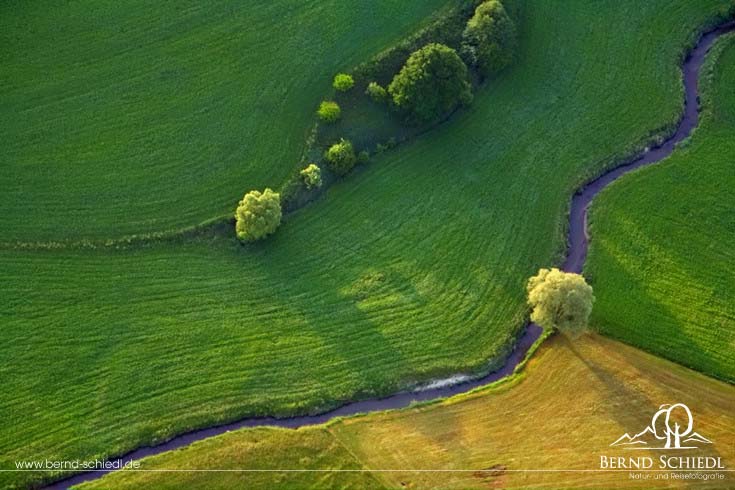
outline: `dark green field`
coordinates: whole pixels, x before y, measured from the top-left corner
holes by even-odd
[[[644,169],[617,182],[602,194],[593,206],[591,232],[593,239],[587,272],[592,278],[598,300],[593,313],[593,320],[602,332],[704,372],[731,381],[735,381],[735,252],[732,245],[735,241],[735,196],[732,191],[735,184],[735,45],[731,35],[725,48],[724,41],[710,57],[705,71],[702,121],[691,140],[660,165]]]
[[[4,332],[0,358],[14,360],[0,367],[5,394],[1,400],[0,455],[0,467],[19,459],[64,459],[111,456],[186,430],[248,415],[317,411],[347,400],[388,392],[416,381],[462,371],[488,369],[487,361],[502,358],[526,316],[524,284],[528,276],[560,258],[569,197],[578,184],[671,126],[681,113],[680,57],[705,25],[713,23],[732,6],[727,0],[635,1],[599,3],[528,0],[520,5],[518,58],[514,65],[476,94],[474,105],[432,132],[385,155],[328,190],[320,200],[288,217],[278,233],[261,244],[242,247],[233,237],[220,235],[141,244],[128,248],[25,250],[5,247],[0,252],[0,315]],[[48,154],[16,136],[8,149],[8,208],[1,218],[8,237],[35,240],[110,236],[182,226],[229,212],[241,192],[284,176],[298,156],[318,103],[338,65],[358,63],[435,9],[427,5],[411,13],[413,21],[391,18],[378,39],[321,66],[312,59],[302,60],[308,68],[290,67],[313,82],[313,89],[289,88],[279,101],[275,110],[261,97],[263,119],[245,118],[261,131],[252,158],[239,156],[214,176],[197,174],[203,162],[185,159],[195,138],[149,142],[154,150],[178,153],[169,167],[181,180],[169,180],[159,159],[132,170],[120,159],[116,172],[104,170],[104,177],[73,168],[49,179],[23,160]],[[203,146],[220,137],[241,141],[245,116],[237,109],[231,120],[233,132],[215,127],[215,137],[195,131]],[[92,199],[82,206],[85,188],[108,203],[117,191],[133,197],[109,210]],[[5,474],[0,482],[22,484],[31,476]],[[203,109],[212,106],[202,91],[189,94]],[[143,108],[152,110],[160,95],[152,93]],[[237,26],[251,23],[221,14]],[[1,104],[20,104],[8,93]],[[230,69],[253,77],[246,66]],[[274,27],[273,36],[293,34]],[[273,79],[274,67],[259,76]],[[183,60],[197,52],[184,48]],[[168,213],[175,198],[178,212]],[[75,161],[62,155],[63,166]],[[63,204],[49,210],[48,201]]]

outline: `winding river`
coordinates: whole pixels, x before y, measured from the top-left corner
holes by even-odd
[[[495,381],[512,374],[517,366],[525,357],[533,343],[540,337],[542,330],[538,325],[528,324],[504,365],[498,370],[478,379],[471,379],[465,376],[456,376],[443,381],[438,381],[414,391],[398,393],[384,398],[349,403],[319,415],[277,419],[268,417],[243,419],[232,423],[186,433],[154,447],[142,447],[120,457],[124,460],[138,459],[183,447],[193,442],[242,428],[260,426],[275,426],[291,428],[324,423],[336,417],[405,407],[416,401],[423,401],[460,394]],[[566,271],[580,273],[584,265],[588,249],[587,218],[588,207],[594,197],[609,184],[621,176],[637,168],[657,162],[669,156],[677,144],[689,136],[698,123],[699,110],[698,97],[698,78],[706,53],[718,37],[735,29],[735,22],[730,22],[702,35],[687,57],[682,67],[685,95],[684,113],[674,133],[660,144],[615,167],[579,189],[572,198],[568,232],[568,252],[562,268]],[[82,482],[97,479],[114,470],[101,470],[78,474],[45,487],[47,489],[65,489]]]

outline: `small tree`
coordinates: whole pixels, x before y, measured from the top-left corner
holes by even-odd
[[[352,144],[349,140],[341,139],[340,142],[336,143],[329,148],[325,154],[325,159],[329,165],[330,169],[336,174],[342,176],[348,173],[354,166],[356,164],[357,158]]]
[[[336,102],[332,101],[322,101],[317,112],[318,117],[323,121],[328,123],[332,123],[337,121],[341,116],[341,110],[339,106]]]
[[[334,77],[333,83],[333,87],[337,90],[341,92],[345,92],[351,89],[354,85],[354,80],[352,76],[348,74],[340,73]]]
[[[461,54],[469,64],[477,67],[481,74],[488,76],[498,72],[504,68],[511,62],[516,42],[516,32],[514,23],[508,16],[502,4],[497,0],[488,0],[477,7],[473,16],[468,22],[463,34],[461,50]]]
[[[254,190],[247,193],[240,202],[235,212],[237,237],[242,241],[251,242],[261,239],[274,232],[281,223],[282,213],[279,194],[267,188],[262,193]]]
[[[302,170],[301,169],[300,175],[307,189],[311,189],[321,187],[322,183],[321,170],[316,164],[312,163]]]
[[[452,48],[442,44],[432,43],[412,53],[405,64],[389,85],[388,91],[397,107],[404,111],[410,122],[423,123],[434,121],[447,115],[461,104],[469,104],[473,98],[466,65]]]
[[[550,269],[540,269],[537,275],[530,278],[527,285],[528,297],[528,302],[532,309],[531,320],[546,328],[555,328],[568,335],[574,337],[586,330],[594,299],[592,288],[588,285],[583,277],[579,274],[563,272],[556,268]]]
[[[380,85],[375,81],[369,83],[366,89],[365,93],[372,98],[375,102],[382,102],[386,100],[388,96],[387,90]]]

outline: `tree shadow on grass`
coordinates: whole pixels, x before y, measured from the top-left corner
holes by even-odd
[[[332,406],[359,399],[389,394],[400,386],[401,378],[414,367],[406,355],[367,313],[360,306],[360,301],[373,294],[379,294],[384,286],[379,275],[372,277],[364,272],[359,261],[346,261],[340,264],[341,271],[337,274],[329,270],[310,270],[304,275],[314,277],[313,281],[305,280],[303,275],[297,283],[282,276],[279,270],[273,270],[266,266],[261,269],[270,283],[280,284],[284,287],[273,288],[272,296],[276,303],[292,312],[294,317],[300,319],[292,328],[303,329],[305,334],[318,339],[318,350],[301,354],[305,363],[314,364],[310,366],[304,365],[304,380],[296,380],[295,391],[320,385],[319,395],[310,394],[319,398],[319,405]],[[354,296],[347,291],[362,280],[366,283],[364,291],[356,291]]]
[[[605,392],[602,398],[610,401],[604,405],[606,413],[629,434],[634,434],[641,431],[650,424],[650,420],[663,404],[683,403],[688,404],[694,412],[696,429],[696,395],[692,393],[685,393],[668,383],[660,388],[669,392],[666,399],[654,399],[652,395],[625,381],[624,373],[614,370],[606,363],[588,355],[576,348],[575,343],[562,335],[560,340],[562,347],[568,349],[595,377],[600,383]],[[653,364],[645,359],[651,354],[642,353],[639,355],[625,356],[625,360],[635,372],[636,376],[648,378],[650,373],[656,369],[666,369],[664,365],[652,368]],[[713,445],[702,445],[701,450],[712,456],[721,455]],[[665,378],[658,373],[649,378],[657,380],[659,386],[665,383]]]
[[[593,314],[593,320],[602,325],[600,332],[611,337],[636,346],[672,361],[730,381],[735,379],[730,367],[720,356],[712,356],[719,353],[703,346],[702,339],[692,336],[697,331],[689,331],[685,323],[666,304],[650,295],[646,290],[644,281],[645,275],[635,276],[626,270],[626,266],[606,246],[609,242],[595,244],[596,261],[600,264],[613,264],[600,273],[614,275],[615,284],[624,284],[628,286],[624,292],[606,290],[601,295],[598,287],[597,294],[601,297],[605,296],[607,302],[618,300],[613,306],[618,312],[613,320]],[[669,260],[675,260],[677,268],[694,284],[701,280],[698,273],[690,263],[682,258],[670,256]],[[626,235],[632,237],[645,236],[637,226]],[[639,318],[646,318],[646,325],[631,325],[627,323]],[[640,311],[640,317],[636,317],[636,310]],[[645,306],[645,312],[641,311],[641,306]],[[593,288],[596,283],[592,277]]]

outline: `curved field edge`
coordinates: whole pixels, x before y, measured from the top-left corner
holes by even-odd
[[[306,139],[299,164],[302,168],[310,162],[316,162],[324,166],[322,155],[329,145],[341,137],[351,137],[357,132],[372,133],[358,135],[359,142],[357,150],[373,151],[374,147],[383,147],[378,154],[391,150],[397,144],[404,143],[447,122],[450,116],[439,122],[416,128],[405,126],[399,123],[399,116],[385,106],[369,100],[363,86],[370,80],[389,77],[401,67],[396,62],[409,56],[411,46],[422,46],[422,40],[445,41],[457,45],[458,25],[464,24],[471,15],[478,0],[462,0],[447,4],[422,23],[422,27],[375,55],[366,62],[362,62],[348,71],[356,76],[359,84],[348,93],[338,93],[333,89],[325,93],[324,100],[337,99],[346,103],[350,110],[336,125],[325,124],[312,112],[313,127]],[[50,240],[0,241],[0,248],[9,249],[35,250],[121,248],[136,246],[146,246],[153,242],[175,242],[212,234],[228,235],[233,233],[234,220],[231,212],[225,215],[210,218],[200,223],[170,230],[131,234],[114,238],[91,238]],[[326,183],[319,189],[310,191],[301,188],[300,168],[293,170],[286,181],[272,187],[279,190],[284,211],[287,215],[317,199],[336,180],[342,180],[330,172]],[[391,128],[378,131],[386,140],[372,134],[377,126],[386,125]],[[392,130],[401,133],[399,141],[392,142],[397,135],[387,137]],[[321,144],[317,144],[316,135],[319,131],[329,133],[320,137]],[[519,8],[518,1],[509,0],[513,11]],[[479,83],[476,89],[483,89],[487,83]],[[360,112],[366,109],[361,106],[371,107],[367,114]],[[355,104],[362,107],[355,111]],[[289,198],[284,198],[284,193],[289,194]]]
[[[693,411],[697,431],[714,440],[713,445],[696,451],[698,456],[719,456],[726,465],[735,457],[735,415],[730,408],[735,398],[735,387],[601,336],[589,335],[571,343],[560,335],[545,342],[523,371],[505,382],[429,405],[341,419],[327,424],[296,429],[265,428],[243,429],[201,441],[181,449],[139,460],[144,472],[122,471],[73,487],[78,490],[102,488],[230,488],[239,484],[252,488],[273,488],[276,484],[293,488],[340,488],[370,484],[371,488],[687,488],[691,481],[645,481],[630,479],[627,473],[607,472],[522,473],[512,470],[535,469],[598,470],[600,455],[623,456],[624,451],[608,446],[622,434],[645,427],[661,403],[685,402]],[[726,474],[724,480],[697,481],[696,488],[730,488],[733,476]],[[443,473],[407,471],[420,469],[449,470]],[[185,471],[194,469],[231,471],[201,473]],[[657,451],[642,451],[639,455],[658,457]],[[329,469],[350,470],[354,472],[333,472]]]
[[[735,152],[735,126],[732,116],[735,99],[730,90],[735,81],[735,37],[731,34],[720,40],[712,49],[701,74],[702,98],[701,123],[692,136],[664,163],[623,178],[601,194],[591,209],[591,247],[586,272],[595,288],[597,299],[593,319],[600,332],[730,382],[735,381],[735,284],[731,275],[735,265],[732,243],[735,239],[735,222],[731,219],[735,201],[731,190],[735,184],[731,155]]]
[[[488,368],[487,360],[501,358],[525,319],[524,279],[561,255],[568,197],[584,172],[596,173],[615,154],[677,118],[682,104],[677,61],[700,28],[727,13],[729,2],[681,3],[578,4],[571,10],[546,2],[530,3],[522,9],[520,61],[478,97],[472,108],[448,125],[405,146],[326,193],[324,199],[297,213],[268,243],[249,247],[246,254],[234,241],[217,238],[112,251],[0,252],[6,279],[1,286],[7,342],[0,347],[15,362],[2,368],[11,396],[0,400],[3,419],[13,421],[1,434],[3,465],[41,453],[51,459],[112,456],[189,430],[257,414],[290,414],[321,410],[344,400],[372,397],[425,378]],[[611,43],[609,26],[628,29]]]
[[[457,3],[450,0],[349,2],[331,0],[315,3],[277,1],[232,4],[218,0],[204,4],[188,0],[174,4],[129,0],[125,2],[80,2],[46,7],[20,2],[4,2],[0,9],[0,101],[0,131],[5,136],[0,158],[5,168],[0,175],[0,226],[3,242],[103,241],[122,237],[170,234],[231,213],[245,191],[266,186],[278,187],[298,165],[312,117],[335,72],[358,64]]]

